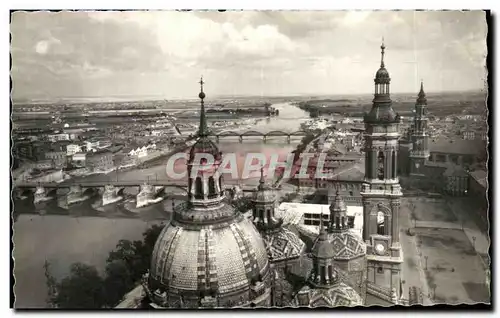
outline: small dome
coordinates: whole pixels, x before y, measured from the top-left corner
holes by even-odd
[[[199,96],[200,99],[204,99],[206,96],[204,92],[200,92],[198,96]]]
[[[222,155],[216,144],[207,137],[200,137],[196,142],[191,148],[190,150],[190,154],[189,158],[191,162],[194,158],[197,153],[201,153],[210,154],[214,157],[215,160],[220,160]]]
[[[366,114],[364,118],[365,122],[371,123],[372,122],[395,122],[399,121],[399,116],[394,110],[390,104],[389,105],[377,106],[372,107],[371,111],[367,114]]]
[[[263,168],[261,168],[261,175],[257,189],[254,192],[252,200],[256,203],[272,203],[276,201],[277,197],[275,193],[275,190],[268,184],[265,181],[264,175]]]
[[[377,72],[375,76],[375,82],[377,83],[386,84],[390,83],[390,78],[389,73],[385,67],[381,67]]]
[[[331,259],[335,257],[335,250],[334,250],[332,245],[329,241],[328,239],[328,235],[324,229],[325,228],[322,228],[319,235],[317,239],[313,245],[311,252],[312,256],[316,258],[327,259]]]
[[[276,193],[275,195],[274,190],[269,188],[270,189],[264,189],[255,191],[252,199],[254,202],[263,203],[268,203],[275,202],[276,198]]]

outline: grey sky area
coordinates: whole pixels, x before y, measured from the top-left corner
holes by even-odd
[[[487,26],[484,12],[439,12],[346,11],[302,12],[268,11],[224,12],[95,12],[31,13],[17,12],[13,14],[11,26],[13,98],[95,97],[118,96],[157,96],[167,98],[196,97],[196,81],[202,73],[207,81],[206,90],[212,95],[313,95],[360,94],[373,92],[373,77],[380,64],[380,44],[383,36],[386,44],[386,66],[392,77],[392,92],[418,92],[420,79],[424,79],[426,88],[430,92],[484,89],[486,75],[485,60],[487,52],[486,42]]]

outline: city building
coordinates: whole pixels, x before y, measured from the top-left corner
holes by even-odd
[[[86,160],[87,154],[85,153],[75,153],[72,157],[72,165],[76,167],[85,167],[86,165]]]
[[[284,214],[289,214],[294,220],[288,222],[293,224],[309,236],[313,233],[313,235],[317,235],[321,220],[326,223],[330,221],[330,208],[335,201],[337,194],[340,195],[340,191],[336,191],[336,194],[330,205],[326,204],[294,203],[296,202],[283,202],[279,205],[280,217],[283,217]],[[346,209],[345,213],[346,221],[351,231],[361,237],[363,229],[363,208],[360,206],[346,204]]]
[[[424,92],[423,83],[421,81],[421,87],[415,107],[413,129],[411,137],[412,147],[409,157],[410,159],[410,176],[415,175],[421,176],[425,174],[425,164],[430,155],[429,150],[429,138],[427,130],[428,123],[427,112],[427,100]]]
[[[489,223],[488,220],[488,211],[489,207],[488,196],[487,189],[488,191],[488,172],[484,170],[477,170],[469,173],[469,187],[468,194],[473,200],[475,206],[475,210],[485,228],[487,228]]]
[[[77,153],[82,152],[83,152],[82,146],[78,144],[68,144],[66,148],[66,152],[68,156],[72,156]]]
[[[58,133],[56,134],[51,134],[47,136],[49,141],[53,142],[66,140],[70,140],[70,135],[67,133]]]
[[[89,170],[95,172],[103,172],[112,170],[114,168],[113,155],[112,151],[104,150],[100,150],[88,153],[86,157],[86,165]]]
[[[67,162],[67,153],[63,151],[50,151],[45,153],[45,158],[48,160],[52,160],[53,162],[54,167],[58,168],[62,168],[66,166]]]
[[[443,131],[439,132],[439,137],[431,137],[430,133],[429,120],[427,113],[427,101],[422,82],[415,107],[413,124],[410,133],[411,137],[400,142],[398,164],[397,172],[410,176],[405,181],[407,187],[441,192],[456,196],[467,196],[469,184],[468,171],[476,167],[485,166],[487,141],[482,138],[476,138],[473,132],[464,133],[462,139],[458,136],[449,136]],[[452,122],[453,117],[447,117],[448,122]]]

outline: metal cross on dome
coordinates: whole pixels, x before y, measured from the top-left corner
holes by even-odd
[[[199,83],[201,86],[201,91],[203,91],[203,86],[205,83],[203,79],[203,76],[201,76]]]

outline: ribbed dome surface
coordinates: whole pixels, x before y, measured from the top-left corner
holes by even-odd
[[[185,292],[194,292],[206,290],[210,290],[218,296],[232,292],[248,290],[250,283],[265,275],[268,268],[268,260],[263,240],[252,223],[247,219],[240,216],[227,226],[216,228],[189,229],[170,224],[166,226],[158,238],[153,252],[150,273],[150,279],[155,280],[165,291],[181,294]]]

